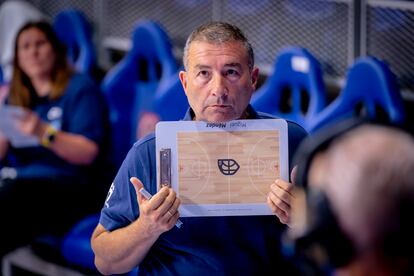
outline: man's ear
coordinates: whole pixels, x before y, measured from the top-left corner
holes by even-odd
[[[251,73],[251,76],[252,86],[255,91],[257,87],[257,84],[259,76],[259,68],[255,67],[254,67]]]
[[[187,93],[187,72],[185,71],[180,71],[179,73],[179,77],[183,88],[185,92],[186,95]]]

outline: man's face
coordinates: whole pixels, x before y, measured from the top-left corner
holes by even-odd
[[[188,54],[188,72],[180,71],[180,78],[190,105],[195,114],[195,119],[204,121],[215,122],[223,122],[238,119],[242,116],[250,100],[252,94],[256,87],[258,75],[258,69],[254,68],[250,73],[248,66],[248,53],[240,42],[230,42],[219,44],[213,44],[206,42],[195,41],[191,43]]]

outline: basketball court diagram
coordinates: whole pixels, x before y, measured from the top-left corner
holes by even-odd
[[[183,204],[221,204],[244,203],[265,203],[270,186],[279,175],[279,133],[275,131],[239,131],[235,132],[183,132],[177,133],[178,158],[178,177],[180,198]]]
[[[159,122],[156,127],[157,177],[158,190],[167,182],[176,192],[181,201],[179,212],[182,217],[195,216],[266,215],[273,215],[266,203],[271,184],[278,178],[288,179],[288,155],[287,124],[285,120],[279,119],[263,119],[259,120],[240,120],[221,123],[213,123],[197,121]]]

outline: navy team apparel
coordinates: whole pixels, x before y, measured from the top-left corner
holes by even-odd
[[[276,216],[224,216],[222,217],[185,217],[179,219],[185,224],[180,228],[174,227],[160,236],[139,266],[138,275],[279,275],[294,275],[296,271],[292,265],[280,254],[280,236],[286,226],[280,223]],[[104,206],[101,212],[100,222],[106,230],[111,231],[128,225],[137,219],[139,215],[139,210],[136,193],[129,179],[134,176],[141,180],[146,190],[153,194],[157,193],[156,173],[155,135],[151,134],[133,145],[116,176],[110,189]],[[307,135],[304,129],[295,123],[288,121],[289,160],[291,160],[296,149],[303,138]],[[248,109],[249,119],[270,119],[275,117],[254,110],[250,105]],[[191,120],[194,114],[190,108],[183,120]],[[290,172],[293,167],[290,163]]]

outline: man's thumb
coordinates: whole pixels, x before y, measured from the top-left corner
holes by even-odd
[[[134,186],[137,196],[141,202],[142,199],[142,195],[139,192],[140,189],[143,188],[143,185],[141,181],[136,177],[131,177],[130,180],[131,184]]]
[[[297,165],[295,166],[294,167],[291,172],[290,179],[291,177],[291,182],[296,185],[297,173]]]

